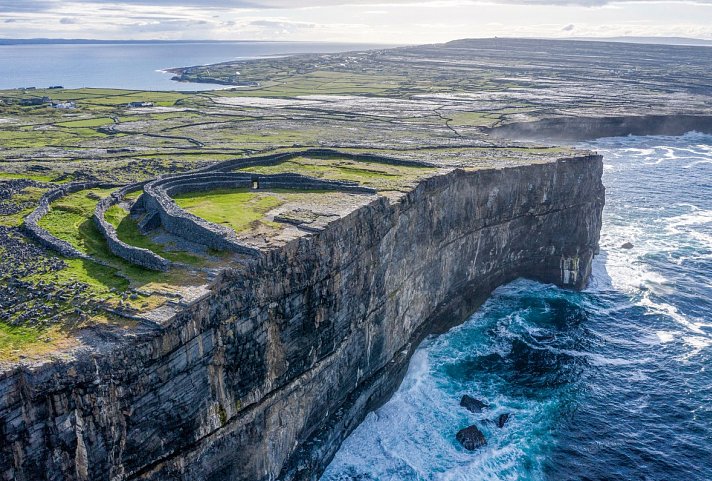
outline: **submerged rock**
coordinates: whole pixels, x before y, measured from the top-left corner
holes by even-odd
[[[635,246],[631,243],[629,242],[625,242],[621,247],[623,249],[631,249]]]
[[[460,406],[465,408],[474,413],[480,413],[484,409],[488,408],[487,404],[486,404],[468,395],[463,395],[460,402]]]
[[[473,451],[487,444],[484,434],[474,425],[473,425],[459,431],[456,435],[456,438],[466,450]]]
[[[499,428],[503,428],[508,421],[510,417],[510,413],[505,413],[500,415],[497,421],[497,425]]]

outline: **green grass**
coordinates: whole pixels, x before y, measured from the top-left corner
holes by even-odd
[[[92,235],[91,225],[87,225],[87,221],[91,222],[91,217],[98,201],[92,197],[97,196],[102,198],[107,196],[115,189],[92,189],[85,191],[81,191],[67,196],[58,200],[52,204],[50,212],[40,220],[39,225],[57,237],[70,243],[84,252],[88,252],[100,250],[99,243],[103,243],[103,237]]]
[[[5,148],[32,148],[51,147],[74,146],[85,140],[102,137],[106,135],[89,128],[74,128],[72,129],[23,130],[0,130],[0,144]]]
[[[231,96],[288,97],[319,94],[340,95],[384,95],[400,87],[407,78],[402,76],[386,75],[375,76],[348,72],[316,71],[304,74],[287,74],[278,76],[268,81],[262,81],[260,87],[247,89],[223,90],[215,92],[216,95]]]
[[[49,328],[19,327],[13,326],[0,322],[0,361],[7,361],[11,362],[16,361],[21,357],[31,357],[36,358],[47,354],[60,348],[65,348],[77,343],[68,337],[67,333],[60,326],[53,326]]]
[[[109,117],[99,117],[95,118],[58,122],[54,125],[65,127],[97,127],[113,123],[113,119]]]
[[[44,189],[32,187],[29,187],[24,189],[22,193],[14,195],[12,200],[18,203],[31,202],[33,206],[22,210],[18,213],[7,215],[0,215],[0,225],[11,227],[21,226],[24,217],[32,211],[39,200],[46,190]]]
[[[114,205],[109,208],[105,214],[105,219],[115,227],[119,239],[128,244],[137,247],[147,249],[171,261],[176,262],[193,265],[200,265],[204,263],[204,259],[199,256],[191,254],[187,252],[167,250],[165,246],[155,242],[141,233],[135,220],[131,217],[127,211],[118,205]]]
[[[52,204],[50,212],[40,220],[40,226],[58,238],[66,241],[82,252],[107,264],[106,266],[92,261],[78,260],[68,260],[69,267],[63,270],[64,275],[74,276],[90,285],[99,294],[111,289],[124,290],[129,287],[162,286],[167,287],[189,285],[196,279],[191,279],[178,269],[172,269],[165,273],[152,271],[130,264],[111,253],[105,240],[94,224],[92,217],[97,201],[93,196],[106,197],[114,189],[92,189],[68,195]]]
[[[451,119],[450,125],[454,127],[463,126],[490,126],[498,120],[500,116],[498,115],[485,112],[447,112],[442,115],[447,118]]]
[[[85,99],[85,103],[97,105],[116,106],[130,103],[131,102],[151,102],[158,106],[172,106],[180,100],[190,97],[187,95],[175,92],[158,92],[148,91],[146,92],[127,92],[123,94],[105,96],[103,97],[94,97],[90,99]]]
[[[257,192],[246,189],[225,189],[205,192],[184,193],[174,198],[177,204],[184,209],[210,222],[227,226],[238,232],[244,231],[256,226],[260,223],[265,223],[263,218],[265,213],[283,204],[284,201],[272,193]],[[266,224],[272,227],[275,225]]]
[[[238,170],[266,174],[274,174],[287,172],[304,174],[313,177],[330,180],[343,180],[350,181],[381,190],[387,190],[412,181],[434,171],[431,167],[420,167],[393,165],[385,163],[360,161],[337,157],[329,158],[316,158],[298,157],[274,165],[247,167]]]
[[[0,172],[0,180],[22,179],[26,179],[33,180],[40,182],[51,182],[57,175],[38,174],[22,173],[12,173]]]

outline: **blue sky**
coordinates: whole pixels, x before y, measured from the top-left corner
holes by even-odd
[[[468,37],[516,36],[557,37],[676,36],[712,39],[712,0],[680,1],[534,0],[425,0],[227,0],[0,0],[0,38],[46,37],[63,38],[133,39],[304,40],[391,43],[430,43]]]

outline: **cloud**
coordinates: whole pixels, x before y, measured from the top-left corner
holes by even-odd
[[[274,28],[291,28],[295,27],[300,28],[313,28],[317,25],[311,23],[299,22],[280,21],[268,20],[257,20],[249,23],[249,25],[261,27]]]
[[[63,3],[71,3],[76,5],[87,4],[99,5],[97,4],[132,6],[181,7],[196,7],[214,9],[282,9],[291,10],[318,7],[328,7],[350,5],[372,6],[415,5],[435,5],[454,3],[440,0],[301,0],[297,3],[293,0],[74,0],[70,2],[59,0],[0,0],[0,12],[38,12],[50,10],[59,6]],[[455,3],[464,4],[475,4],[480,3],[510,5],[535,6],[580,6],[593,7],[616,3],[650,3],[652,0],[459,0]],[[667,3],[678,3],[712,5],[712,0],[666,0]]]
[[[595,36],[650,35],[712,37],[712,25],[707,20],[712,12],[712,0],[72,0],[0,0],[0,37],[13,38],[49,37],[66,38],[128,39],[281,40],[394,43],[436,43],[458,38],[502,36],[545,37]],[[615,8],[588,8],[611,3]]]

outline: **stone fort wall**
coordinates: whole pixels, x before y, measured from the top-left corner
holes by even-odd
[[[145,182],[130,185],[116,191],[109,196],[103,199],[98,203],[93,216],[93,220],[98,229],[106,240],[109,248],[112,253],[126,260],[131,263],[151,270],[160,271],[166,271],[170,265],[170,261],[156,254],[150,250],[130,245],[120,240],[113,225],[106,221],[105,216],[106,211],[112,206],[118,204],[128,194],[140,190],[144,187]]]
[[[41,198],[37,207],[28,215],[24,219],[22,227],[25,233],[31,238],[46,248],[53,250],[66,257],[73,258],[88,258],[88,256],[77,249],[69,243],[54,236],[45,229],[39,226],[39,221],[49,212],[51,203],[67,195],[83,190],[95,188],[107,188],[114,187],[116,184],[109,184],[98,182],[78,182],[68,184],[52,190],[44,194]]]

